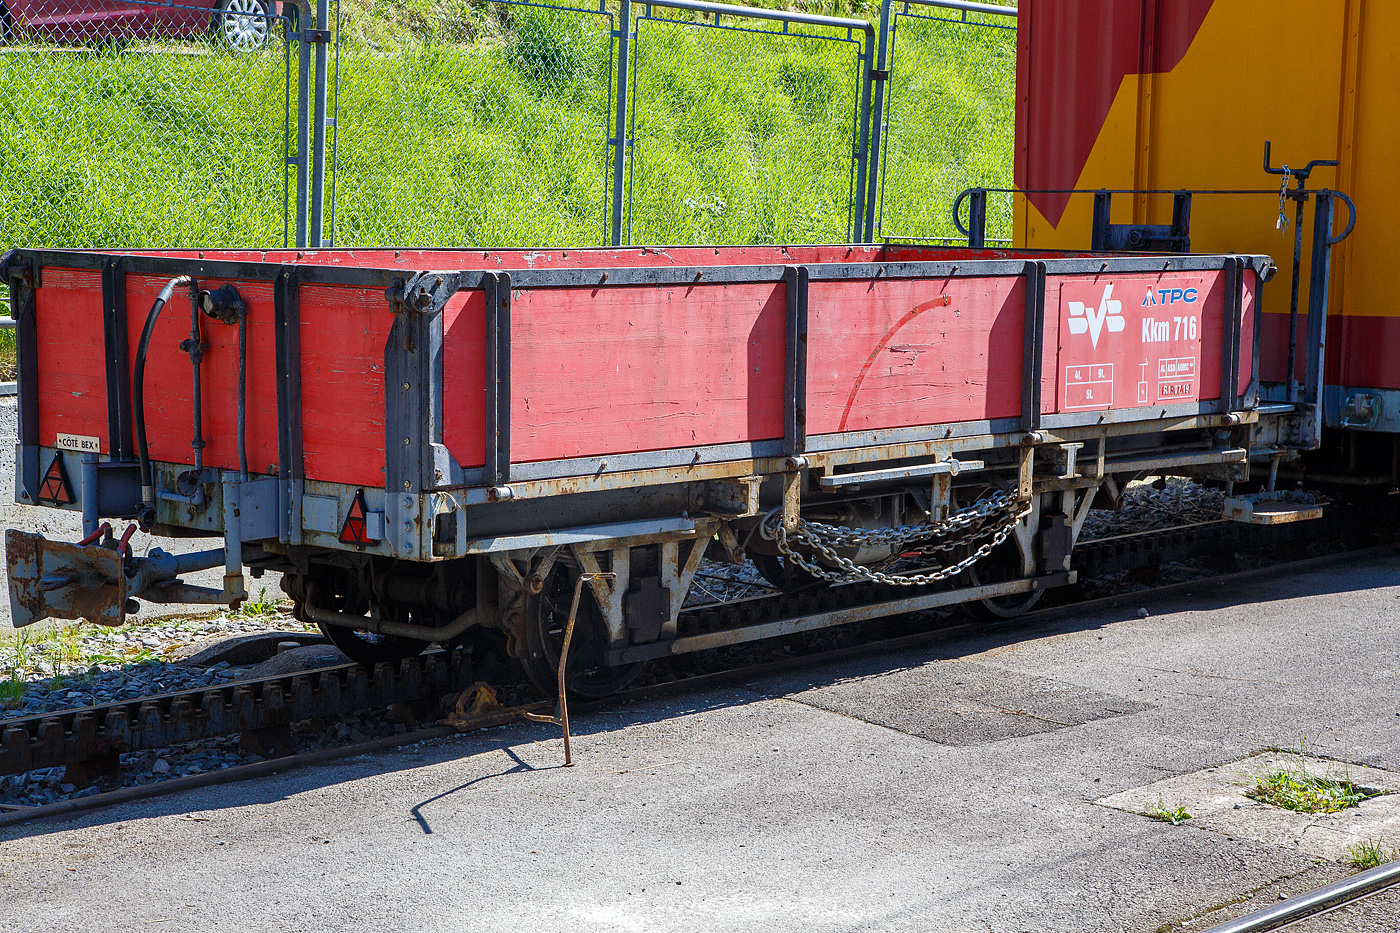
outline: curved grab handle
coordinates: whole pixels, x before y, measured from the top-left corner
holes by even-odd
[[[1344,193],[1337,191],[1332,193],[1346,204],[1349,214],[1349,218],[1347,224],[1342,232],[1338,236],[1334,237],[1329,236],[1326,242],[1328,246],[1335,245],[1348,237],[1352,232],[1354,228],[1356,220],[1356,209],[1352,200]]]
[[[952,207],[952,218],[955,229],[964,237],[970,237],[970,231],[965,227],[961,221],[960,215],[963,202],[977,189],[973,188],[968,188],[958,195]]]

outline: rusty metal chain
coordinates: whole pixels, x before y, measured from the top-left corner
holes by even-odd
[[[906,525],[883,529],[855,529],[799,519],[791,540],[795,544],[807,546],[825,562],[839,569],[811,560],[794,548],[782,520],[782,508],[774,509],[765,516],[760,526],[762,536],[774,541],[782,553],[798,567],[815,577],[836,582],[852,576],[875,583],[902,586],[926,585],[958,575],[986,556],[1007,538],[1020,520],[1030,512],[1030,503],[1007,493],[999,493],[958,512],[943,522]],[[925,556],[963,546],[971,547],[988,534],[992,535],[966,557],[950,565],[922,573],[906,575],[889,574],[856,564],[835,552],[837,547],[886,546],[897,552],[907,544],[937,538],[944,539],[938,544],[922,544],[917,550]],[[995,526],[990,526],[990,521],[1001,518]]]

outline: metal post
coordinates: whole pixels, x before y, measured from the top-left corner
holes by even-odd
[[[559,657],[557,672],[558,716],[537,714],[525,709],[518,711],[522,717],[532,721],[550,723],[562,726],[565,759],[564,768],[573,767],[570,727],[567,700],[567,664],[584,584],[596,579],[616,580],[616,574],[611,572],[596,573],[582,573],[577,579]],[[458,712],[460,718],[462,701],[459,697]]]
[[[316,29],[320,35],[316,43],[315,60],[314,116],[312,150],[313,169],[310,196],[310,234],[307,246],[322,247],[324,239],[323,218],[325,182],[327,99],[327,36],[329,28],[329,0],[317,0]]]
[[[632,28],[631,0],[620,0],[618,16],[618,51],[617,82],[615,98],[615,120],[611,203],[610,244],[620,247],[623,243],[623,209],[624,177],[627,155],[627,128],[629,89],[630,36]]]
[[[93,453],[84,453],[82,460],[81,478],[82,482],[80,495],[81,501],[83,530],[84,536],[94,535],[99,526],[98,467],[99,456]]]
[[[981,187],[972,190],[969,200],[968,239],[968,247],[976,249],[985,248],[986,205],[987,191]]]
[[[311,133],[311,62],[310,49],[305,37],[311,18],[308,8],[303,0],[298,5],[298,100],[296,134],[297,198],[296,245],[299,249],[308,246],[309,228],[308,208],[309,204],[310,166],[309,156]]]
[[[855,243],[869,243],[873,238],[873,204],[867,205],[867,193],[870,177],[870,150],[872,99],[872,91],[875,80],[872,65],[877,52],[877,41],[872,27],[867,26],[865,33],[865,50],[860,59],[861,81],[861,99],[855,157],[855,177],[856,185],[850,234]]]
[[[1304,375],[1304,402],[1315,406],[1320,405],[1324,380],[1326,319],[1330,284],[1331,244],[1335,202],[1331,190],[1323,189],[1316,194],[1316,199],[1309,287],[1306,360],[1306,371]]]
[[[1111,193],[1105,189],[1094,192],[1093,214],[1090,251],[1095,252],[1107,251],[1111,249],[1110,240],[1111,210]]]
[[[1294,224],[1295,232],[1291,286],[1291,296],[1288,352],[1287,357],[1287,402],[1298,402],[1298,382],[1296,378],[1299,290],[1302,248],[1302,227],[1306,197],[1304,190],[1305,181],[1300,176],[1297,187],[1290,197],[1294,196],[1296,204]]]
[[[869,178],[865,193],[865,212],[866,242],[873,242],[876,235],[876,205],[879,189],[881,150],[886,112],[886,89],[889,71],[889,47],[892,40],[892,10],[893,0],[882,0],[881,15],[875,69],[870,76],[873,87],[873,103],[869,121],[870,139],[868,158]]]

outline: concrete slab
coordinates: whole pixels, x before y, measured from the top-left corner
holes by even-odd
[[[1066,683],[985,664],[946,662],[872,676],[846,679],[830,685],[797,690],[787,695],[790,699],[945,744],[967,746],[1050,731],[1151,708],[1150,704],[1114,697]]]
[[[1392,846],[1400,841],[1400,773],[1314,757],[1274,752],[1264,752],[1238,761],[1159,781],[1100,799],[1098,804],[1137,814],[1150,814],[1159,805],[1169,809],[1184,807],[1190,814],[1191,826],[1260,841],[1332,861],[1345,862],[1352,847],[1370,840],[1391,840]],[[1300,813],[1245,796],[1265,777],[1282,769],[1348,783],[1378,793],[1353,807],[1333,813]]]
[[[1097,804],[1105,797],[1306,740],[1315,754],[1400,771],[1400,630],[1393,624],[1400,587],[1393,555],[1112,609],[1065,612],[1032,626],[995,628],[975,638],[576,718],[578,768],[563,770],[561,744],[547,726],[515,726],[241,785],[211,788],[51,824],[0,830],[0,929],[49,933],[91,929],[98,914],[104,930],[331,930],[730,931],[863,931],[1151,933],[1249,908],[1291,887],[1324,883],[1345,870],[1300,851],[1205,826],[1171,826]],[[920,738],[916,716],[892,728],[815,705],[812,697],[856,696],[835,686],[874,677],[869,696],[900,694],[911,708],[932,708],[950,695],[940,665],[965,672],[971,666],[1074,687],[1081,698],[1122,698],[1144,708],[1054,729],[959,746]],[[1393,900],[1349,912],[1345,929],[1395,933]],[[993,693],[960,697],[984,705]]]

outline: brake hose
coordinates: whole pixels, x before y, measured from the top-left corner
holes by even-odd
[[[191,276],[183,275],[170,279],[161,290],[148,313],[138,346],[134,366],[133,405],[144,511],[154,507],[154,487],[148,449],[144,403],[144,378],[147,352],[159,314],[176,288],[187,285],[193,290],[198,287]]]

